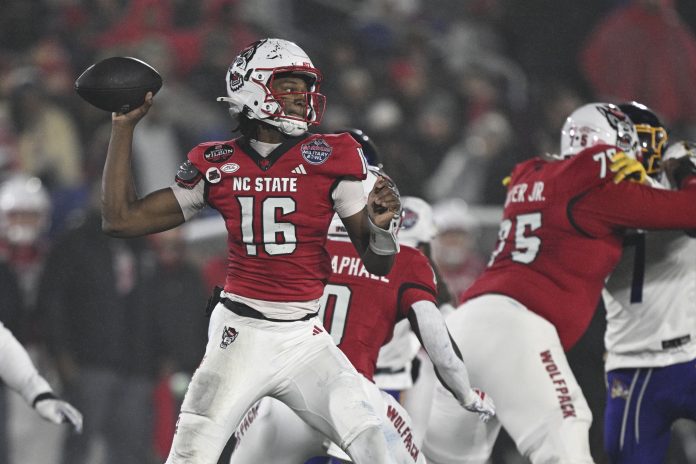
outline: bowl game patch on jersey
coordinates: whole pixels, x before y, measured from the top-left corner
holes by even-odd
[[[304,159],[311,164],[317,165],[325,162],[331,154],[333,150],[331,146],[322,138],[314,139],[306,143],[301,145],[301,153]]]

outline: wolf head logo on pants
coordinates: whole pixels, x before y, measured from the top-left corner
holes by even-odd
[[[234,342],[238,335],[238,331],[234,328],[225,326],[223,330],[222,336],[222,340],[219,346],[223,349],[227,348],[230,344]]]

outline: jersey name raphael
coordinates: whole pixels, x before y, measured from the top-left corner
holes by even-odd
[[[305,134],[305,136],[288,140],[264,158],[260,155],[242,138],[229,141],[204,143],[194,148],[188,155],[189,160],[205,183],[205,197],[208,204],[219,211],[225,221],[228,234],[228,263],[225,291],[246,297],[269,301],[310,301],[320,297],[331,270],[328,255],[324,248],[328,226],[334,213],[331,193],[336,184],[344,178],[365,179],[366,167],[357,144],[348,134],[336,135]]]
[[[333,271],[322,297],[320,314],[326,329],[332,336],[335,342],[361,374],[372,381],[380,348],[391,339],[396,322],[406,318],[412,304],[419,301],[429,301],[435,303],[436,285],[434,274],[427,258],[419,250],[403,245],[390,273],[385,277],[371,275],[366,270],[350,241],[328,240],[327,248],[331,256]]]

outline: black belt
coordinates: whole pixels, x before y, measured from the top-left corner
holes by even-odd
[[[219,300],[227,309],[236,314],[243,317],[247,317],[274,322],[291,322],[306,321],[316,317],[319,313],[314,313],[308,314],[299,319],[288,320],[269,318],[264,315],[260,312],[243,303],[231,300],[223,297]]]

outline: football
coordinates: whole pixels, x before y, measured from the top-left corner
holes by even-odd
[[[75,81],[75,90],[81,98],[98,108],[111,112],[126,113],[140,106],[144,103],[147,92],[157,93],[162,85],[162,77],[153,67],[141,60],[131,57],[111,57],[100,61],[88,67]]]

